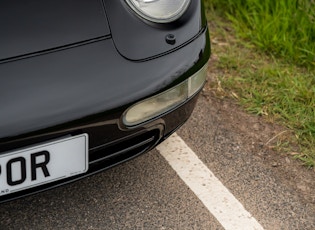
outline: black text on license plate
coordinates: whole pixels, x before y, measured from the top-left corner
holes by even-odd
[[[86,172],[88,169],[88,134],[83,134],[81,135],[67,138],[16,151],[0,155],[0,196],[19,191],[51,182]]]

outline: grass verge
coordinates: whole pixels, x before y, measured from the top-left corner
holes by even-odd
[[[261,116],[265,116],[269,121],[280,123],[294,132],[290,139],[282,140],[281,146],[286,146],[286,150],[293,154],[297,158],[303,161],[306,166],[311,167],[315,167],[315,152],[314,148],[315,138],[315,80],[312,68],[289,64],[291,63],[286,60],[281,58],[276,58],[269,52],[267,54],[255,44],[246,40],[237,37],[238,30],[230,20],[227,20],[208,7],[208,18],[210,25],[211,36],[213,45],[213,57],[218,60],[214,63],[222,74],[217,76],[216,87],[221,89],[217,92],[221,96],[229,96],[235,98],[250,112]],[[293,146],[299,148],[293,150]]]
[[[233,23],[238,35],[254,44],[265,52],[287,60],[293,63],[313,68],[315,67],[315,0],[225,0],[204,0],[208,8],[215,9],[225,15]]]

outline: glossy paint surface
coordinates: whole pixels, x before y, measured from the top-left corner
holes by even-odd
[[[109,28],[104,11],[101,0],[55,0],[51,1],[45,0],[29,0],[25,1],[9,0],[0,0],[0,60],[13,57],[37,52],[71,44],[107,35],[110,33]]]
[[[113,1],[109,0],[104,0],[105,8],[111,28],[113,40],[118,51],[123,56],[132,60],[142,60],[168,52],[183,45],[198,35],[202,29],[206,26],[206,22],[202,16],[201,18],[201,2],[195,0],[191,2],[186,13],[178,20],[169,24],[159,24],[145,21],[135,14],[130,8],[124,0],[117,0]],[[166,42],[166,37],[171,34],[175,39],[174,45]]]
[[[127,108],[140,101],[164,91],[186,80],[206,64],[210,55],[210,44],[206,22],[202,9],[201,1],[192,1],[188,11],[176,22],[163,26],[145,22],[134,14],[122,0],[59,0],[53,1],[31,0],[24,4],[5,0],[0,3],[7,7],[8,12],[1,8],[0,15],[4,21],[0,21],[0,26],[8,32],[5,36],[0,36],[0,64],[0,154],[70,136],[76,136],[86,132],[89,137],[89,169],[87,173],[65,180],[9,195],[2,196],[0,202],[62,185],[116,165],[148,151],[166,138],[183,124],[189,117],[193,110],[198,94],[178,106],[136,126],[126,126],[121,120]],[[21,14],[25,21],[17,22],[20,9],[27,9]],[[167,35],[174,35],[175,43],[166,40]],[[11,16],[13,28],[9,28],[7,23]],[[52,14],[42,14],[41,9]],[[42,29],[42,23],[48,26]]]
[[[74,48],[8,63],[0,64],[0,72],[6,77],[1,79],[0,90],[1,94],[0,101],[1,112],[0,117],[0,138],[10,137],[76,120],[92,114],[96,114],[130,104],[167,88],[173,83],[181,78],[185,78],[185,72],[188,76],[190,71],[197,71],[196,63],[204,64],[207,59],[199,55],[205,53],[206,37],[202,36],[182,49],[163,57],[140,63],[129,61],[120,56],[116,51],[111,39],[103,40]],[[158,69],[157,66],[164,66]]]

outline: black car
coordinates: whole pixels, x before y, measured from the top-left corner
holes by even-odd
[[[2,0],[0,4],[0,202],[6,201],[68,183],[116,165],[150,150],[178,129],[189,117],[195,105],[197,96],[205,82],[207,61],[210,55],[210,44],[202,0],[30,0],[26,1]]]

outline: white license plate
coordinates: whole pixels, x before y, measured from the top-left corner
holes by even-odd
[[[0,196],[30,188],[55,181],[80,174],[86,172],[88,169],[88,135],[85,134],[80,135],[58,140],[8,153],[0,156]]]

